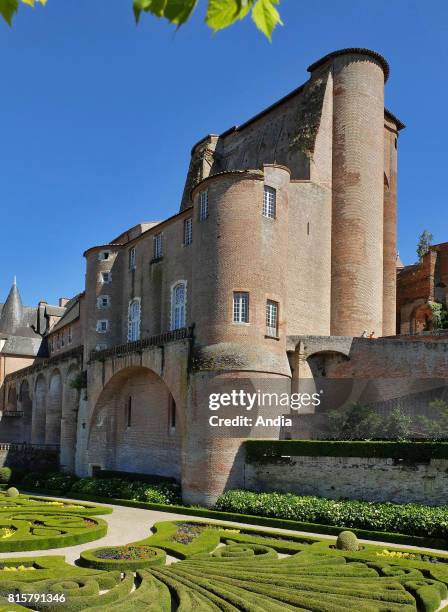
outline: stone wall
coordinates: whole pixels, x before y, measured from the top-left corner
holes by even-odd
[[[403,460],[375,458],[335,457],[307,457],[282,458],[271,463],[245,463],[245,488],[264,492],[271,491],[296,493],[302,495],[313,495],[329,498],[340,499],[344,498],[403,503],[413,502],[434,505],[448,504],[448,460],[431,459],[429,463],[414,463]]]

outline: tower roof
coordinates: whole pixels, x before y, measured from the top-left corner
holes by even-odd
[[[0,320],[0,331],[7,333],[14,334],[18,328],[22,325],[23,313],[23,306],[20,294],[16,283],[16,279],[14,276],[14,280],[6,301],[1,311]]]

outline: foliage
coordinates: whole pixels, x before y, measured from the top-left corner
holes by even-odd
[[[0,565],[10,569],[0,572],[0,597],[12,593],[45,594],[52,593],[64,594],[64,599],[53,603],[30,603],[33,609],[66,612],[88,609],[102,610],[107,609],[128,612],[140,609],[152,612],[235,610],[265,610],[280,612],[286,609],[323,610],[330,612],[380,610],[433,612],[448,595],[448,580],[447,557],[440,555],[428,562],[400,550],[394,550],[386,557],[380,547],[366,544],[361,551],[338,550],[331,541],[316,538],[300,539],[292,534],[252,530],[242,533],[224,524],[199,523],[207,537],[198,536],[194,549],[190,543],[185,560],[164,567],[165,557],[161,550],[153,549],[155,557],[163,562],[143,569],[138,566],[138,551],[159,535],[172,533],[183,523],[163,522],[154,527],[156,534],[143,541],[113,548],[91,549],[81,554],[88,563],[107,552],[105,562],[116,563],[107,567],[107,571],[71,566],[65,563],[62,557],[49,557],[2,559]],[[133,558],[114,559],[127,549],[124,556]],[[124,565],[136,562],[130,571]],[[123,570],[118,569],[123,562]]]
[[[11,468],[7,467],[3,467],[1,468],[0,469],[0,483],[6,483],[10,482],[11,478],[12,472]]]
[[[416,504],[381,503],[352,500],[336,500],[282,493],[260,493],[238,490],[233,490],[225,493],[218,498],[215,509],[227,512],[285,519],[346,528],[354,528],[448,539],[448,506],[433,507]]]
[[[448,443],[442,442],[425,442],[366,441],[288,440],[257,440],[253,439],[244,441],[246,452],[246,462],[272,462],[277,460],[282,461],[285,457],[294,456],[333,457],[348,457],[391,458],[414,460],[416,463],[433,459],[448,459]]]
[[[74,378],[69,381],[69,386],[74,389],[79,390],[86,389],[87,387],[87,371],[83,371],[79,373],[74,377]]]
[[[419,237],[417,246],[416,250],[420,263],[423,258],[429,251],[430,247],[432,243],[433,237],[432,233],[425,228]]]
[[[432,440],[446,439],[448,435],[448,403],[440,399],[439,400],[435,400],[429,403],[429,416],[419,416],[417,420],[425,437]]]
[[[357,536],[353,532],[349,531],[343,531],[338,535],[336,543],[336,548],[340,550],[350,551],[355,552],[353,551],[358,551],[359,547]]]
[[[381,430],[382,424],[382,418],[369,406],[358,403],[353,404],[341,410],[334,410],[329,412],[328,417],[329,438],[343,440],[360,440],[376,438]]]
[[[431,323],[431,328],[435,330],[448,328],[448,311],[445,306],[445,305],[439,302],[428,301],[428,305],[430,309],[432,314]]]
[[[105,570],[118,570],[123,571],[129,569],[133,569],[147,567],[155,567],[165,565],[166,559],[166,554],[163,550],[140,544],[126,544],[128,545],[93,549],[81,552],[80,560],[79,562],[81,566]]]
[[[208,0],[208,6],[205,20],[208,26],[215,32],[227,27],[244,18],[250,13],[253,21],[258,29],[270,40],[275,27],[282,24],[279,14],[276,7],[280,0]],[[138,23],[142,13],[150,14],[158,18],[164,18],[179,28],[191,17],[198,4],[198,0],[134,0],[133,5],[135,18]],[[0,15],[10,24],[21,3],[34,7],[36,3],[46,4],[48,0],[0,0]]]
[[[88,478],[82,478],[73,484],[70,490],[71,494],[81,493],[103,497],[108,497],[122,499],[131,499],[137,501],[142,501],[163,504],[171,504],[180,502],[180,488],[178,484],[164,483],[150,485],[139,481],[131,481],[121,478],[102,479]]]
[[[390,412],[386,418],[382,420],[382,427],[381,429],[383,437],[393,439],[399,441],[405,441],[411,436],[412,430],[412,417],[404,413],[404,411],[399,407],[395,407]]]

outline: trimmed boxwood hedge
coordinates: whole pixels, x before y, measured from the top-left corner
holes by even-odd
[[[117,570],[121,571],[151,567],[164,566],[166,562],[166,554],[164,550],[140,544],[137,547],[142,548],[152,553],[152,558],[146,559],[125,560],[123,559],[108,559],[97,556],[99,551],[110,550],[127,550],[131,545],[107,547],[103,547],[82,551],[80,555],[79,566],[88,567],[101,570]]]
[[[382,458],[389,458],[410,460],[415,463],[428,462],[432,459],[448,459],[448,442],[407,442],[385,441],[320,441],[298,440],[274,440],[270,441],[253,439],[244,441],[246,460],[251,463],[266,462],[292,456],[337,457]]]
[[[137,570],[136,576],[126,570],[103,571],[70,566],[60,557],[40,557],[36,559],[3,559],[2,563],[8,567],[33,564],[35,571],[0,571],[0,597],[11,593],[44,594],[64,594],[66,602],[28,604],[34,609],[72,612],[88,609],[110,609],[125,612],[141,609],[153,612],[169,612],[173,610],[211,612],[219,610],[244,610],[278,612],[294,608],[331,612],[387,610],[391,612],[414,612],[417,608],[423,612],[434,612],[448,595],[448,556],[438,558],[439,563],[398,558],[394,561],[380,556],[381,547],[368,545],[358,552],[341,551],[333,547],[335,542],[286,534],[247,529],[238,532],[230,525],[199,523],[205,530],[195,537],[197,552],[174,564]],[[157,524],[156,533],[142,542],[165,535],[168,544],[172,536],[172,529],[182,525],[182,520],[167,524]],[[202,549],[197,543],[204,533],[210,533],[223,544],[214,551],[206,552],[210,542],[202,539]],[[278,555],[288,543],[295,548],[288,557],[279,559]],[[194,541],[189,544],[191,554]]]

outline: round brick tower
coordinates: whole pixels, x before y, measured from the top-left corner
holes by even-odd
[[[230,426],[212,427],[209,420],[211,416],[230,418],[241,415],[255,420],[257,416],[276,417],[289,411],[277,406],[247,411],[243,408],[230,405],[211,412],[209,403],[210,393],[230,393],[236,391],[275,393],[287,392],[290,388],[290,370],[286,355],[286,336],[285,321],[287,270],[288,189],[290,178],[289,170],[281,166],[265,165],[264,172],[252,171],[225,173],[204,179],[193,191],[194,211],[194,257],[198,264],[193,268],[192,295],[193,320],[200,320],[195,341],[189,400],[188,418],[185,423],[182,480],[183,497],[186,502],[212,504],[225,489],[243,486],[244,463],[241,442],[248,437],[281,438],[281,427]],[[248,295],[248,320],[235,321],[234,295]],[[263,215],[264,187],[275,190],[276,199],[275,219]],[[267,302],[276,304],[278,311],[277,333],[267,330]],[[198,210],[200,196],[206,190],[208,194],[209,213],[207,220],[199,221]]]
[[[383,204],[384,148],[384,84],[388,74],[388,65],[380,55],[365,49],[348,49],[333,53],[313,65],[311,71],[331,61],[333,81],[333,131],[332,282],[331,335],[360,336],[364,330],[382,336],[383,300]]]

